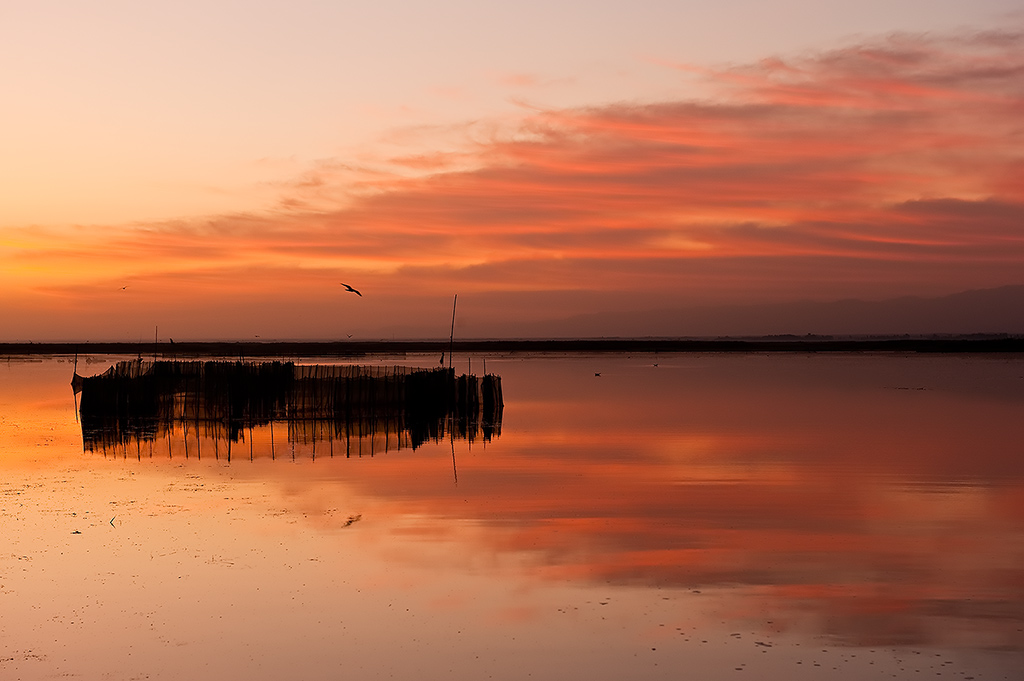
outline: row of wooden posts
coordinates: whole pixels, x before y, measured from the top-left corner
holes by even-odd
[[[182,362],[133,360],[119,363],[101,375],[75,379],[80,392],[80,413],[84,446],[88,451],[125,449],[131,445],[141,452],[141,444],[181,433],[186,442],[191,430],[197,450],[202,439],[211,440],[216,448],[221,442],[230,453],[232,445],[248,440],[251,455],[254,430],[269,426],[273,456],[275,423],[287,423],[287,441],[292,446],[327,446],[333,454],[335,442],[344,441],[346,454],[368,442],[371,453],[387,449],[418,446],[447,437],[486,442],[500,434],[503,405],[500,376],[455,375],[451,369],[422,369],[398,366],[300,365],[284,362]]]

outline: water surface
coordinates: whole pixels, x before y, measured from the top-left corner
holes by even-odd
[[[505,407],[499,433],[485,440],[444,430],[425,440],[382,440],[367,432],[342,447],[323,428],[275,430],[258,423],[233,443],[229,462],[224,439],[175,424],[135,438],[84,441],[67,357],[0,363],[0,674],[5,678],[355,678],[727,679],[1017,678],[1024,658],[1024,361],[1017,356],[809,355],[487,356],[485,371],[501,375]],[[437,357],[377,358],[364,363],[431,367]],[[79,360],[79,374],[100,373],[119,357]],[[484,357],[474,356],[472,368],[482,374]]]

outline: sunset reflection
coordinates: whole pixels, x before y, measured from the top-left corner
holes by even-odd
[[[502,378],[501,436],[487,438],[434,437],[408,447],[344,452],[340,441],[302,439],[303,428],[282,426],[271,456],[268,422],[200,442],[189,425],[189,455],[184,453],[184,424],[172,418],[146,434],[102,445],[89,424],[88,384],[83,388],[83,423],[75,424],[68,362],[17,366],[0,389],[3,483],[3,524],[19,528],[0,567],[9,613],[35,625],[17,629],[0,620],[0,631],[22,655],[47,634],[84,650],[94,639],[70,622],[152,624],[159,637],[131,634],[142,659],[184,670],[223,659],[245,662],[249,643],[209,644],[241,630],[254,645],[271,645],[274,631],[258,623],[286,622],[296,633],[287,650],[310,649],[305,675],[317,679],[347,660],[408,677],[422,660],[447,669],[446,649],[468,676],[515,668],[513,657],[537,653],[535,672],[558,667],[545,650],[575,650],[593,679],[642,666],[647,678],[675,678],[682,664],[713,680],[746,668],[764,678],[787,679],[835,659],[825,678],[858,678],[946,669],[966,674],[1014,669],[1024,653],[1024,469],[1020,450],[1024,365],[1019,357],[850,355],[491,356],[486,365]],[[168,641],[185,641],[199,657],[172,661]],[[59,434],[40,450],[18,431],[49,432]],[[411,656],[384,662],[380,653],[400,640]],[[116,610],[90,615],[89,594],[98,594]],[[59,429],[71,426],[87,439],[65,443]],[[94,672],[108,670],[103,659],[87,657]],[[660,655],[638,664],[637,651]],[[149,669],[123,662],[122,672]]]
[[[659,363],[601,358],[500,363],[510,398],[505,435],[483,453],[460,461],[459,488],[408,485],[423,473],[409,470],[406,485],[392,486],[399,467],[426,468],[429,462],[390,462],[360,470],[355,485],[378,499],[391,499],[395,513],[476,520],[490,529],[476,538],[493,550],[531,555],[534,573],[550,578],[701,589],[725,587],[747,595],[748,603],[730,605],[731,617],[770,610],[778,627],[805,626],[809,620],[835,640],[859,645],[962,644],[1017,648],[1024,646],[1024,557],[1019,540],[1024,529],[1024,463],[1020,456],[1022,428],[1017,415],[1024,400],[1019,361],[952,358],[776,357],[663,358]],[[603,367],[600,378],[587,369]]]
[[[418,444],[428,456],[393,458],[343,473],[348,482],[396,517],[436,518],[440,523],[420,522],[415,533],[422,539],[450,536],[443,519],[470,520],[490,528],[472,537],[487,550],[531,556],[531,571],[546,578],[701,589],[723,587],[742,590],[752,600],[733,614],[764,608],[776,612],[776,626],[803,626],[809,617],[836,639],[863,646],[972,641],[995,647],[1024,647],[1024,552],[1017,541],[1024,530],[1024,458],[1019,456],[1023,432],[1017,416],[1024,400],[1019,361],[872,357],[750,357],[650,361],[600,358],[522,362],[495,359],[513,396],[506,435],[458,462],[458,485],[439,484],[437,454],[445,455],[448,444],[438,435]],[[321,426],[314,437],[310,421],[303,430],[293,422],[277,432],[306,455],[340,455]],[[293,493],[305,487],[320,488],[336,472],[306,467],[299,478],[286,474]],[[358,454],[386,451],[384,434],[355,440]],[[269,426],[235,435],[252,438],[269,453]],[[593,364],[604,368],[599,378],[584,367]],[[174,457],[186,454],[183,444],[173,443]],[[247,458],[251,441],[234,450]],[[165,457],[166,441],[150,449]],[[227,437],[216,455],[227,456]]]

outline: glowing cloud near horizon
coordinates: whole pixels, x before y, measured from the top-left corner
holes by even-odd
[[[190,335],[245,336],[217,322],[216,306],[262,314],[333,303],[330,286],[338,272],[356,273],[376,315],[407,317],[413,329],[436,313],[432,307],[418,318],[423,302],[458,292],[513,297],[520,293],[571,292],[578,308],[552,301],[545,316],[600,310],[602,297],[616,293],[618,305],[638,292],[665,304],[940,293],[1021,282],[1024,245],[1024,33],[993,32],[947,37],[899,36],[792,60],[775,58],[725,70],[680,69],[701,73],[708,94],[705,98],[533,112],[512,123],[468,126],[462,144],[371,164],[323,163],[281,190],[278,209],[157,224],[46,230],[5,230],[0,246],[9,306],[21,310],[22,327],[7,334],[74,336],[82,317],[104,314],[127,281],[137,299],[119,315],[146,328],[145,309],[191,310]],[[82,315],[64,329],[44,322],[59,300]],[[345,310],[371,336],[382,325],[366,309]],[[299,315],[288,322],[297,336],[331,333],[331,327],[301,324]],[[501,314],[537,320],[511,305]]]

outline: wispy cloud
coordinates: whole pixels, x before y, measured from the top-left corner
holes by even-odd
[[[30,287],[76,286],[66,275],[44,283],[46,274],[79,258],[77,275],[91,280],[132,275],[187,277],[188,272],[223,272],[223,281],[209,286],[235,288],[239,272],[255,267],[294,273],[359,271],[399,309],[402,290],[442,291],[457,282],[460,291],[594,290],[693,296],[694,287],[704,285],[706,298],[755,299],[816,295],[872,295],[888,286],[895,293],[926,293],[1019,282],[1024,252],[1024,33],[1005,31],[934,37],[899,35],[827,52],[698,72],[707,94],[700,99],[530,111],[517,121],[482,121],[440,130],[437,147],[427,150],[431,129],[416,130],[416,151],[373,159],[323,161],[281,188],[277,210],[153,225],[88,229],[0,251],[0,257],[31,266]]]

